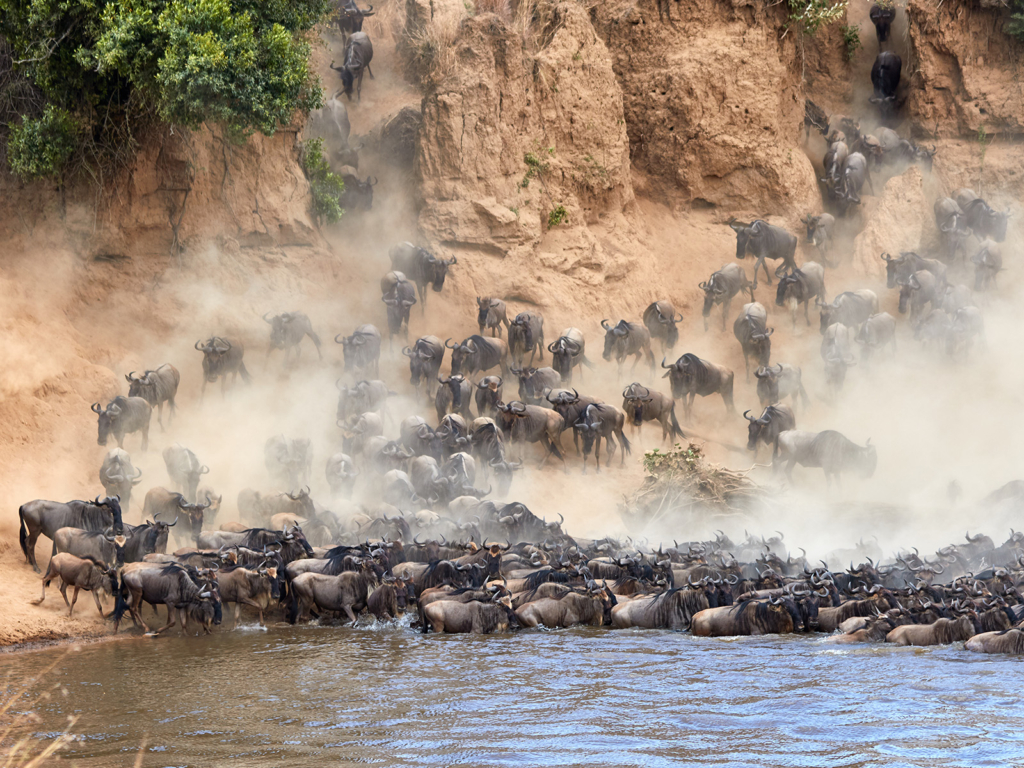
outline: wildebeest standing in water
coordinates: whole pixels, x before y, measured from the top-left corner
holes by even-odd
[[[754,357],[756,361],[756,367],[764,367],[769,366],[771,346],[770,338],[775,329],[766,328],[767,318],[767,313],[763,305],[758,302],[752,302],[744,305],[741,313],[734,323],[734,334],[741,346],[743,352],[747,379],[749,380],[749,358]]]
[[[286,312],[268,318],[268,312],[263,315],[264,321],[271,325],[270,342],[267,352],[267,359],[274,350],[280,349],[284,351],[284,363],[286,367],[292,350],[297,361],[301,354],[301,343],[305,335],[309,336],[317,350],[318,356],[322,361],[322,355],[319,338],[313,329],[309,318],[306,314],[299,312]]]
[[[878,41],[880,45],[888,40],[892,23],[895,17],[895,6],[891,0],[881,3],[874,3],[871,7],[869,13],[869,17],[875,28]]]
[[[373,76],[370,66],[373,56],[373,49],[372,44],[367,34],[360,31],[352,34],[345,43],[345,50],[344,63],[342,67],[336,67],[332,61],[330,67],[339,73],[342,82],[343,90],[347,98],[351,100],[353,88],[356,92],[357,100],[361,101],[361,85],[364,70],[370,74],[371,80]]]
[[[102,464],[99,474],[100,481],[103,486],[107,496],[118,496],[125,510],[129,508],[132,489],[141,481],[142,470],[133,467],[129,454],[120,448],[115,448],[108,452]]]
[[[425,248],[416,246],[409,242],[403,242],[391,248],[389,254],[393,269],[403,272],[417,286],[424,313],[428,284],[435,293],[442,291],[449,268],[457,264],[457,259],[454,255],[449,259],[438,259]]]
[[[364,324],[357,327],[351,336],[336,335],[335,342],[343,345],[345,367],[347,371],[359,370],[379,377],[379,362],[381,343],[381,334],[377,327],[371,324]]]
[[[683,315],[676,312],[671,302],[667,300],[659,300],[650,304],[644,312],[642,318],[652,338],[662,340],[663,352],[667,353],[675,347],[679,336],[677,324],[683,320]]]
[[[669,371],[662,376],[670,379],[673,398],[682,400],[684,407],[684,418],[689,421],[692,414],[692,407],[696,394],[704,397],[717,393],[723,397],[727,412],[734,412],[733,391],[734,375],[731,370],[704,360],[691,353],[686,353],[671,365],[666,365],[664,357],[661,366]]]
[[[169,364],[165,364],[154,370],[146,370],[142,376],[136,376],[134,370],[125,376],[129,384],[129,397],[140,397],[158,409],[158,422],[163,429],[162,417],[163,403],[169,403],[169,424],[176,412],[175,398],[180,379],[180,375],[177,369]]]
[[[712,274],[708,281],[700,283],[699,287],[704,291],[705,296],[702,314],[704,319],[704,330],[708,331],[708,318],[714,306],[718,304],[722,304],[722,329],[725,329],[730,306],[733,297],[742,291],[749,291],[751,303],[754,301],[753,287],[747,278],[743,267],[734,263],[725,265],[719,270]]]
[[[753,289],[757,289],[757,271],[760,266],[763,270],[770,286],[772,280],[764,259],[782,260],[782,264],[776,267],[775,274],[777,278],[787,270],[796,269],[795,255],[798,239],[784,229],[770,224],[763,220],[756,220],[747,224],[731,219],[728,225],[736,232],[737,238],[736,259],[744,259],[748,252],[756,259],[753,278]]]
[[[393,271],[388,273],[381,279],[382,302],[386,304],[387,322],[389,333],[389,347],[394,337],[401,333],[403,325],[408,330],[411,306],[417,302],[415,286],[408,280],[403,272]]]
[[[878,54],[871,70],[871,78],[873,89],[873,95],[869,98],[870,102],[878,105],[883,120],[893,116],[896,110],[896,104],[897,92],[901,76],[902,61],[898,55],[890,51],[883,51]]]
[[[148,434],[152,410],[150,405],[144,398],[117,396],[103,409],[99,403],[94,403],[91,408],[98,416],[98,444],[102,446],[106,445],[111,434],[115,437],[119,448],[123,448],[125,435],[136,432],[142,432],[142,451],[148,450]]]
[[[244,345],[240,342],[225,337],[213,336],[205,342],[197,341],[195,345],[196,350],[203,352],[203,384],[201,390],[201,398],[205,395],[205,385],[215,383],[220,376],[222,383],[222,395],[226,392],[227,375],[232,374],[232,385],[240,375],[245,383],[251,383],[251,377],[245,366],[243,359],[244,353]]]

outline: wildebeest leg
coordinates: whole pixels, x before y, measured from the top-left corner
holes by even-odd
[[[66,604],[69,608],[69,616],[70,614],[70,610],[72,607],[68,600],[66,591],[68,585],[62,578],[58,577],[59,585],[59,590]]]
[[[104,613],[99,595],[99,590],[92,590],[92,595],[96,604],[99,613],[101,617],[105,618],[106,617]]]
[[[372,70],[369,63],[367,63],[366,68],[367,71],[372,79],[376,79],[372,72]]]
[[[343,605],[343,609],[353,626],[356,622],[357,618],[353,611],[351,606],[347,604]]]
[[[730,296],[725,299],[723,303],[722,322],[722,331],[726,330],[726,326],[727,316],[729,313],[732,297]],[[756,272],[755,277],[756,279]]]
[[[241,606],[240,602],[236,602],[233,614],[232,630],[236,630],[238,623],[240,614],[240,610]]]
[[[148,450],[148,440],[149,424],[147,421],[142,428],[142,444],[141,448],[144,452]]]
[[[692,391],[684,395],[684,416],[687,421],[691,421],[692,412],[692,408],[695,398],[696,393]]]
[[[264,626],[263,617],[263,609],[261,605],[250,598],[243,598],[240,602],[236,604],[235,624],[237,625],[238,612],[240,611],[240,604],[244,603],[256,609],[259,615],[259,620],[260,626]]]
[[[759,262],[765,274],[766,280],[768,285],[771,286],[772,282],[770,273],[764,258],[762,257]],[[755,280],[756,278],[756,267],[755,269]]]
[[[72,615],[74,606],[77,601],[79,594],[80,590],[80,586],[75,586],[73,592],[71,601],[69,607],[69,619]],[[67,601],[66,594],[65,592],[65,601]],[[102,613],[102,609],[100,612]]]

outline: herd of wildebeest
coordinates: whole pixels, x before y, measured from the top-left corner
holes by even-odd
[[[643,540],[583,539],[517,501],[505,502],[530,443],[540,444],[544,460],[568,463],[563,434],[570,431],[585,473],[592,453],[597,472],[618,453],[620,465],[633,448],[625,433],[653,421],[665,440],[685,437],[674,408],[680,400],[688,423],[695,396],[721,395],[728,413],[735,413],[732,370],[687,352],[669,364],[683,318],[668,299],[654,300],[638,319],[602,320],[604,361],[648,368],[648,378],[625,386],[621,407],[579,392],[594,362],[579,327],[547,337],[543,316],[534,310],[511,314],[502,298],[476,298],[478,332],[460,341],[426,334],[403,347],[418,400],[433,403],[437,419],[390,414],[391,383],[379,379],[383,335],[372,323],[335,337],[345,360],[337,413],[342,448],[325,462],[329,504],[311,498],[311,440],[273,436],[265,444],[266,479],[282,493],[242,490],[237,497],[238,522],[218,522],[223,497],[200,482],[209,470],[190,449],[175,443],[162,452],[171,488],[152,487],[144,497],[142,526],[121,519],[142,476],[123,448],[126,435],[138,433],[145,452],[153,409],[161,427],[175,415],[179,371],[170,364],[126,376],[128,393],[95,405],[101,446],[116,439],[99,472],[106,496],[89,501],[30,501],[20,508],[22,550],[36,571],[35,544],[41,534],[54,543],[42,590],[56,578],[71,612],[80,590],[91,591],[102,616],[151,630],[142,608],[166,605],[167,620],[154,634],[191,622],[207,634],[230,602],[237,625],[241,606],[293,622],[336,617],[355,624],[364,612],[383,622],[408,613],[423,632],[488,633],[522,628],[584,625],[683,630],[704,636],[829,632],[836,643],[883,642],[923,646],[964,641],[971,651],[1023,653],[1024,533],[1013,532],[1003,543],[979,534],[923,557],[915,548],[886,559],[873,541],[815,562],[790,550],[781,535],[652,544]],[[795,465],[821,468],[830,482],[848,471],[870,478],[877,463],[874,446],[857,444],[836,431],[797,431],[795,406],[808,400],[799,366],[773,360],[768,310],[754,298],[759,270],[778,281],[773,301],[810,327],[812,307],[819,315],[825,382],[838,398],[858,343],[865,366],[880,349],[896,349],[897,323],[870,289],[853,289],[827,300],[825,275],[842,256],[834,241],[837,219],[850,215],[874,169],[898,172],[912,162],[930,168],[935,151],[920,148],[884,125],[869,135],[850,117],[828,117],[808,102],[807,125],[819,127],[828,144],[821,183],[827,212],[804,217],[807,240],[822,260],[796,265],[798,236],[763,220],[728,222],[737,237],[736,258],[755,257],[752,283],[741,263],[728,263],[702,283],[704,329],[718,306],[724,331],[734,297],[747,298],[732,325],[763,410],[747,417],[749,451],[770,445],[774,466],[790,476]],[[984,327],[975,296],[995,289],[1008,217],[966,188],[935,202],[938,248],[931,258],[910,252],[880,255],[915,338],[955,360],[970,354]],[[388,341],[406,340],[411,307],[443,289],[448,271],[459,264],[408,242],[390,249],[392,268],[380,281]],[[241,339],[217,334],[194,345],[202,357],[202,384],[250,382]],[[320,340],[307,314],[292,312],[262,318],[269,324],[269,351],[282,350],[286,368],[296,364],[306,336],[323,359]],[[357,92],[371,56],[361,48],[363,12],[348,2],[338,16],[347,38],[344,86]],[[883,124],[898,111],[899,56],[883,49],[871,74]],[[990,505],[1017,505],[1024,497],[1024,482],[1011,482],[985,500]],[[883,48],[893,10],[878,5],[871,13]],[[657,391],[655,343],[661,348],[668,393]],[[950,279],[966,268],[967,255],[974,266],[974,291]],[[105,614],[100,595],[114,595],[114,609]],[[171,536],[181,547],[167,553]],[[772,273],[764,261],[782,262]]]

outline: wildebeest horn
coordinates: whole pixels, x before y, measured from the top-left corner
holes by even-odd
[[[199,351],[205,351],[205,345],[202,345],[202,341],[200,340],[195,343],[195,349]]]
[[[102,408],[100,404],[101,403],[95,403],[91,405],[91,410],[98,414],[102,413]]]
[[[606,330],[610,330],[609,323],[608,319],[603,319],[601,322],[601,326]]]
[[[676,366],[672,365],[666,365],[665,363],[666,359],[664,356],[663,359],[661,363],[661,367],[664,368],[668,369],[672,369]]]
[[[262,314],[262,318],[265,322],[269,323],[272,323],[272,319],[268,319],[269,312]]]
[[[749,421],[754,422],[758,420],[753,417],[749,417],[750,410],[748,410],[744,412],[743,416]]]
[[[459,346],[459,345],[455,344],[451,344],[451,339],[450,337],[445,340],[444,344],[446,348],[453,349],[453,350]]]

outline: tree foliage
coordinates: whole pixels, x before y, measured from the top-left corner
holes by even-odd
[[[1019,41],[1024,42],[1024,0],[1010,0],[1011,16],[1005,28],[1006,32],[1015,38]]]
[[[787,0],[790,11],[790,22],[800,25],[806,34],[813,35],[822,27],[830,24],[840,19],[845,15],[847,7],[847,0]]]
[[[340,199],[345,189],[342,177],[332,172],[328,160],[324,157],[322,139],[318,138],[306,143],[303,148],[302,165],[305,174],[310,184],[314,213],[319,222],[334,223],[341,219],[344,213]]]
[[[12,66],[40,91],[44,108],[39,114],[2,115],[0,121],[12,126],[7,137],[12,170],[35,169],[51,176],[69,159],[66,152],[62,164],[54,151],[14,168],[16,136],[20,158],[40,143],[32,139],[73,123],[71,134],[81,143],[125,140],[123,127],[149,114],[166,123],[195,128],[206,122],[221,123],[234,135],[246,136],[256,131],[270,135],[297,111],[319,107],[323,96],[308,65],[310,48],[307,33],[330,9],[326,0],[0,0],[0,33],[11,50]]]

